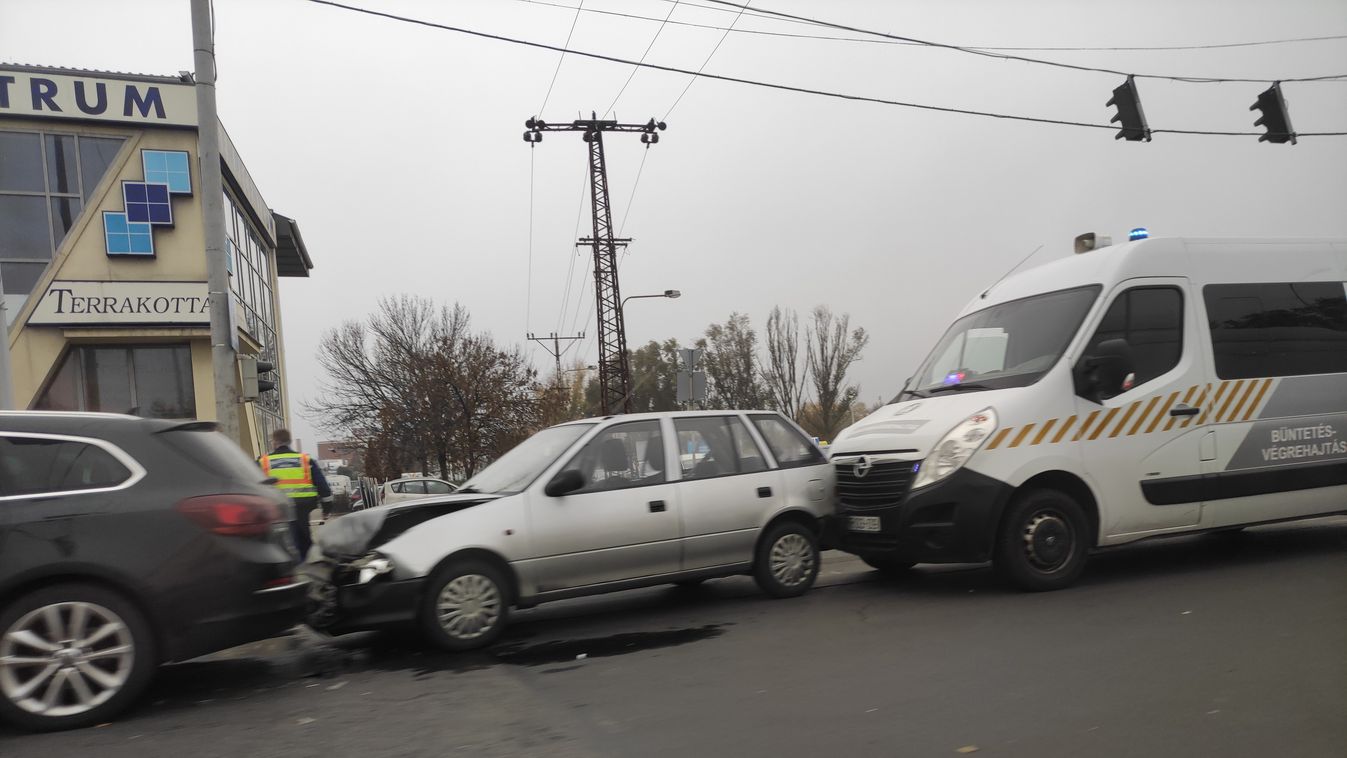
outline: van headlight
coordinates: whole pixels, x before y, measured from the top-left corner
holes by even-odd
[[[957,425],[940,440],[920,466],[911,488],[916,489],[939,482],[961,468],[997,429],[997,418],[993,408],[986,408],[975,413]]]

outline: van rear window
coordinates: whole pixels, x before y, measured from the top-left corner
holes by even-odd
[[[1205,285],[1203,292],[1211,334],[1217,375],[1222,379],[1291,376],[1347,372],[1347,290],[1342,282],[1301,282],[1297,283],[1217,284]]]

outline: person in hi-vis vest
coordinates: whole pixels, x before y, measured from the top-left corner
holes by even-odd
[[[276,429],[271,436],[273,451],[257,460],[266,475],[276,480],[275,485],[290,498],[294,514],[292,529],[294,540],[302,561],[306,558],[311,545],[310,514],[320,502],[332,502],[332,492],[316,461],[306,454],[294,451],[291,447],[291,436],[288,430]]]

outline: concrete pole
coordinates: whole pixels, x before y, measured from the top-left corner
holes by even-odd
[[[13,384],[10,357],[8,312],[3,291],[3,275],[0,273],[0,410],[14,410]]]
[[[213,377],[217,421],[220,431],[237,442],[241,442],[238,414],[240,392],[237,380],[236,357],[232,342],[229,302],[230,293],[227,259],[219,126],[216,103],[216,75],[211,4],[209,0],[191,0],[191,8],[198,121],[201,198],[208,276]]]

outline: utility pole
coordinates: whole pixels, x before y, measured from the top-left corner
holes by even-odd
[[[560,384],[562,374],[560,358],[564,351],[560,345],[560,341],[572,341],[584,339],[585,335],[582,331],[580,334],[571,336],[560,336],[554,333],[549,333],[548,337],[543,338],[527,332],[527,339],[541,344],[554,358],[556,362],[556,374],[558,386]],[[550,340],[553,346],[549,349],[546,345]]]
[[[14,404],[12,373],[10,355],[9,332],[9,319],[7,306],[5,300],[2,275],[0,275],[0,410],[14,410]]]
[[[233,326],[230,316],[230,290],[226,256],[222,177],[219,126],[216,103],[216,72],[210,0],[191,0],[195,79],[198,119],[198,153],[201,181],[201,202],[207,266],[215,408],[219,430],[237,443],[241,442],[238,414],[240,391],[237,380],[236,354],[233,345]]]
[[[592,236],[586,239],[593,247],[599,354],[598,366],[601,389],[601,410],[604,415],[631,411],[630,372],[617,271],[616,251],[619,241],[614,238],[602,136],[604,132],[640,132],[642,142],[648,146],[659,141],[658,131],[664,131],[666,124],[652,119],[645,124],[622,124],[615,120],[601,120],[592,112],[590,120],[578,119],[568,124],[549,124],[535,117],[527,120],[524,140],[534,146],[542,140],[542,131],[582,132],[583,139],[589,146],[589,158],[592,210]]]

